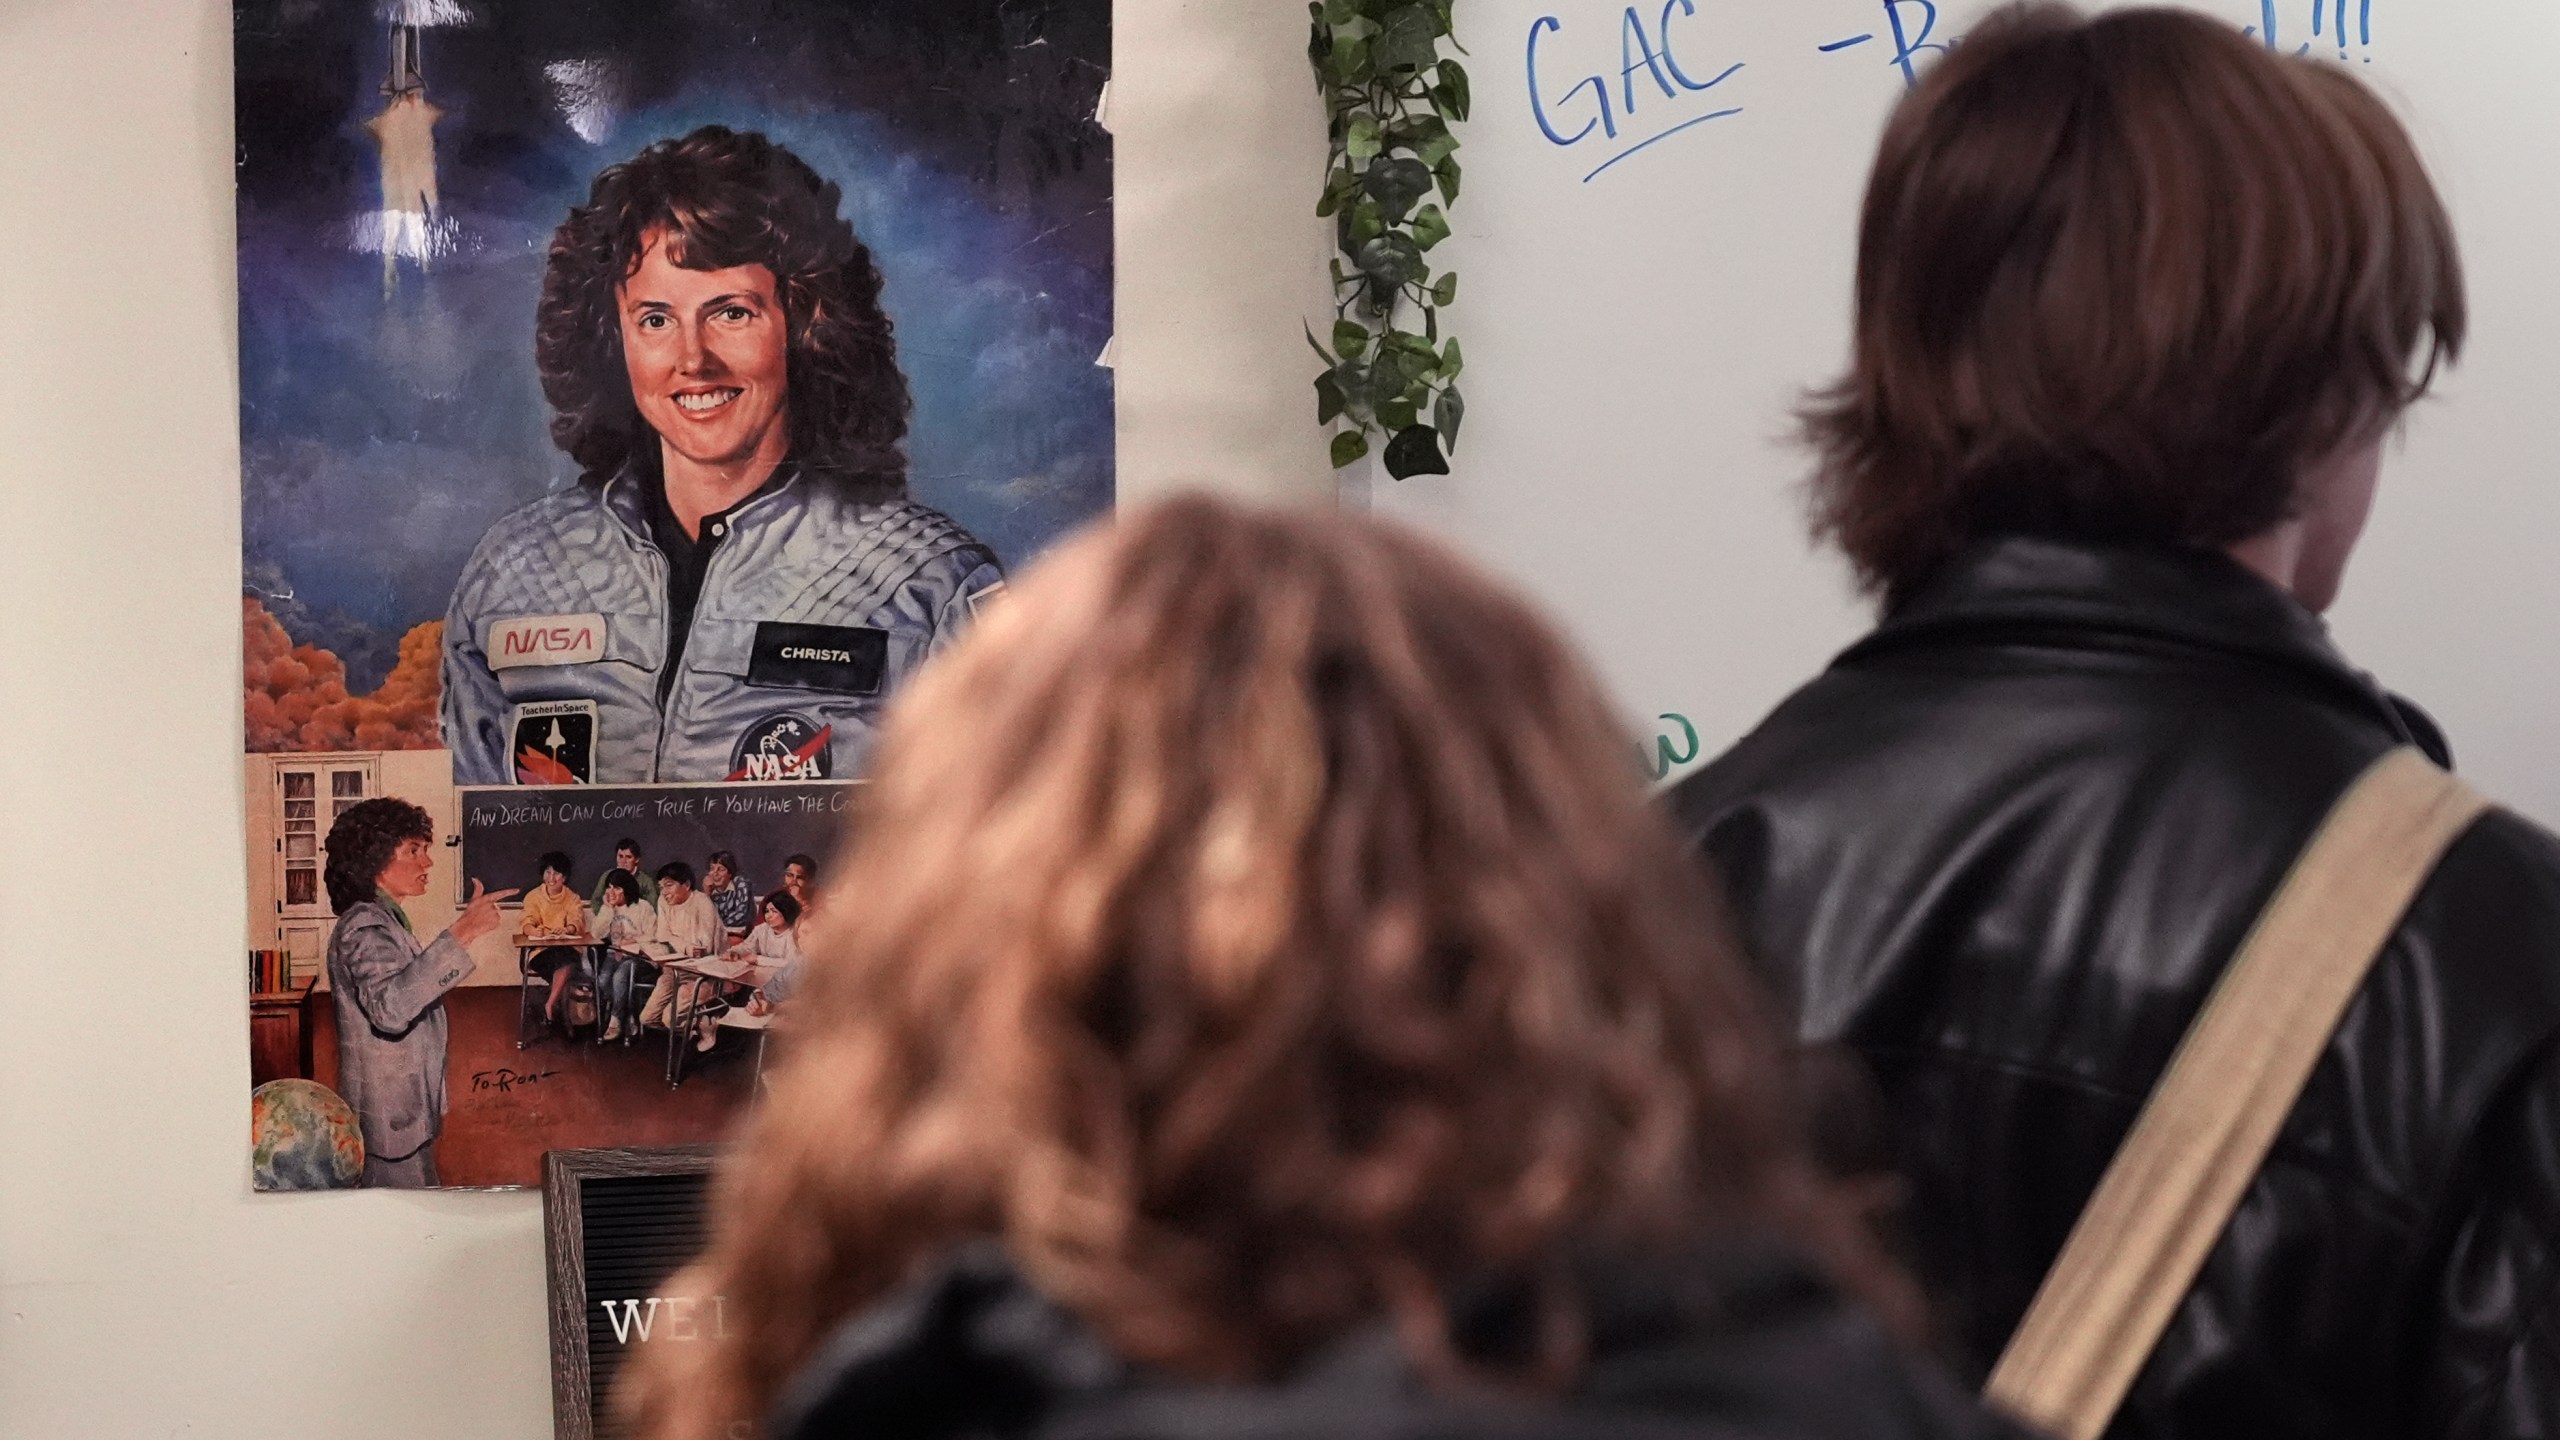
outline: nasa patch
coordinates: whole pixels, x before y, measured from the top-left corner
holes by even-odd
[[[805,716],[786,712],[764,718],[747,729],[733,754],[733,771],[725,778],[731,782],[824,780],[830,778],[832,725],[822,726]]]
[[[491,622],[483,647],[487,664],[492,671],[518,667],[587,664],[603,659],[606,627],[601,613],[583,613],[502,618]]]
[[[591,700],[532,702],[515,708],[510,723],[510,751],[517,782],[524,785],[592,784],[597,732],[597,704]]]

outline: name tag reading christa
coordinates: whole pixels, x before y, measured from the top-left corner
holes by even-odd
[[[861,695],[879,694],[887,657],[887,631],[878,628],[834,626],[760,621],[756,626],[748,676],[750,685]]]

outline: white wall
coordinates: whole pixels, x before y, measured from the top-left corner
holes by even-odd
[[[1846,362],[1857,208],[1881,123],[1903,89],[1886,23],[1956,36],[1995,0],[1666,5],[1602,0],[1471,0],[1460,10],[1475,83],[1455,237],[1432,257],[1465,277],[1451,327],[1465,341],[1467,417],[1452,475],[1375,485],[1378,508],[1431,526],[1521,582],[1565,624],[1639,723],[1676,711],[1696,722],[1700,758],[1714,757],[1872,622],[1837,557],[1808,548],[1799,483],[1808,459],[1788,435],[1789,407]],[[2560,500],[2543,423],[2560,354],[2560,298],[2547,255],[2560,222],[2560,175],[2547,158],[2560,110],[2543,61],[2560,37],[2560,8],[2520,3],[2376,0],[2345,8],[2355,35],[2324,34],[2311,52],[2370,81],[2401,107],[2444,194],[2464,249],[2474,323],[2465,360],[2410,417],[2333,621],[2341,649],[2439,718],[2467,775],[2489,793],[2546,824],[2560,824],[2560,767],[2551,763],[2556,696],[2545,655],[2560,611]],[[1623,25],[1631,13],[1690,79],[1731,76],[1695,93],[1651,81]],[[2265,21],[2259,0],[2180,0],[2235,29]],[[2312,42],[2308,0],[2276,0],[2284,49]],[[1548,133],[1530,101],[1527,60],[1534,33]],[[1594,91],[1611,95],[1614,133],[1601,125]]]
[[[506,1440],[550,1434],[539,1198],[524,1194],[251,1196],[247,1178],[236,421],[229,22],[226,0],[5,0],[0,14],[0,500],[9,529],[0,596],[0,992],[33,1009],[0,1047],[0,1437],[468,1438]],[[1196,479],[1270,496],[1330,494],[1299,359],[1298,313],[1322,305],[1321,230],[1306,212],[1322,163],[1299,7],[1262,0],[1121,0],[1112,121],[1120,139],[1122,499]]]

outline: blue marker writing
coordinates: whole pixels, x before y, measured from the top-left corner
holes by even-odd
[[[1947,47],[1941,43],[1930,43],[1940,17],[1934,0],[1883,0],[1895,47],[1893,63],[1901,69],[1908,86],[1917,86],[1917,57],[1926,52],[1944,53]],[[1903,8],[1915,4],[1922,11],[1920,27],[1915,37],[1908,32],[1902,18]]]
[[[1599,116],[1569,136],[1560,133],[1548,119],[1538,73],[1539,38],[1543,32],[1562,30],[1561,21],[1552,15],[1538,17],[1530,28],[1526,48],[1527,82],[1533,117],[1546,139],[1559,146],[1568,146],[1584,138],[1597,125],[1603,127],[1608,137],[1614,138],[1617,132],[1605,86],[1599,76],[1588,77],[1566,92],[1559,103],[1568,102],[1587,87],[1593,91],[1599,103]]]

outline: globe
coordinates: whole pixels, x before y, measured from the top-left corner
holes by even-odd
[[[258,1191],[290,1191],[350,1188],[359,1184],[366,1156],[356,1116],[349,1105],[330,1088],[308,1079],[280,1079],[258,1086],[252,1093],[253,1184]]]

